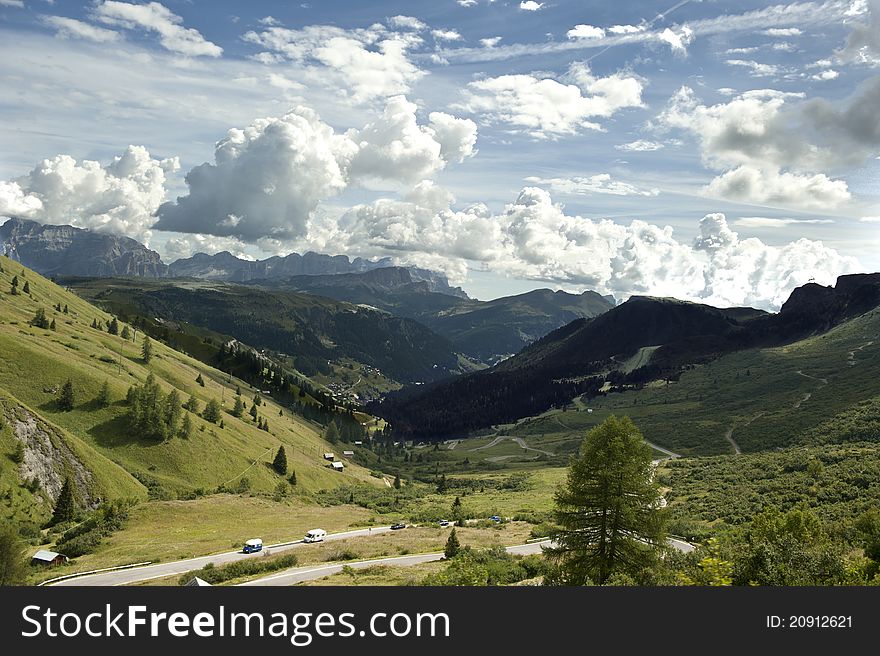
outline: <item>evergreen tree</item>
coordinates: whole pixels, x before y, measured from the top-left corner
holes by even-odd
[[[6,586],[19,585],[23,583],[27,574],[27,566],[24,556],[24,546],[13,524],[5,522],[0,530],[0,586]]]
[[[249,411],[250,416],[251,416],[254,421],[257,421],[258,415],[256,405],[252,405]]]
[[[245,405],[241,397],[237,395],[235,402],[235,404],[232,410],[232,415],[237,418],[241,418],[245,409]]]
[[[292,471],[290,476],[288,480],[291,486],[296,486],[297,484],[297,479],[296,472]]]
[[[77,511],[77,506],[71,481],[68,476],[64,482],[62,488],[56,501],[51,524],[54,525],[60,523],[71,521],[76,517]]]
[[[273,462],[273,467],[276,472],[281,475],[286,475],[287,471],[287,459],[285,450],[283,445],[279,447]]]
[[[628,417],[618,418],[613,415],[588,433],[581,446],[579,455],[571,460],[566,481],[557,493],[555,515],[560,528],[552,536],[557,545],[546,552],[556,568],[549,578],[550,582],[569,585],[604,584],[612,574],[635,575],[654,562],[664,543],[663,514],[658,508],[658,485],[653,480],[652,453],[639,430]]]
[[[30,288],[29,281],[25,281],[24,285],[22,290],[24,294],[30,294]]]
[[[219,403],[216,399],[212,398],[208,402],[201,416],[207,421],[213,423],[217,423],[221,418],[221,408]]]
[[[334,444],[338,442],[340,438],[340,432],[335,420],[332,420],[325,430],[325,439],[332,444]]]
[[[192,424],[189,413],[185,413],[182,420],[180,432],[180,437],[186,439],[190,437],[192,432]]]
[[[450,559],[454,558],[460,552],[461,548],[459,540],[458,540],[455,527],[453,527],[445,545],[444,552],[445,558]]]
[[[205,383],[201,373],[199,373],[195,382],[200,385],[200,386],[205,387]]]
[[[113,317],[108,326],[107,332],[112,335],[118,335],[119,331],[119,326],[117,318]]]
[[[187,410],[198,415],[199,411],[199,404],[198,400],[195,395],[196,394],[191,394],[189,400],[185,403],[183,407]]]
[[[152,357],[152,344],[149,336],[145,336],[143,341],[142,352],[142,358],[145,363],[149,363]]]
[[[98,328],[97,319],[93,318],[93,320],[91,324],[91,328],[96,329]]]
[[[447,489],[447,483],[446,479],[445,474],[441,474],[438,480],[437,485],[437,492],[441,494],[445,493]]]
[[[393,485],[395,489],[400,489],[401,487],[401,480],[399,475],[400,474],[396,475],[394,480]]]
[[[269,427],[268,420],[264,420],[263,423],[262,430],[266,431],[264,432],[269,432]]]
[[[30,325],[40,329],[49,329],[50,323],[48,319],[44,308],[41,307],[36,310],[34,317],[30,320]]]
[[[240,397],[241,395],[241,391],[240,386],[237,385],[235,391],[235,395]]]
[[[166,397],[164,401],[164,418],[165,432],[167,437],[171,437],[177,434],[178,430],[178,426],[182,413],[182,407],[179,394],[177,390],[172,390]]]
[[[69,314],[69,309],[67,304],[65,304],[63,308],[63,312],[65,315]]]
[[[49,326],[50,330],[55,331],[57,330],[56,323],[55,319],[53,317],[52,319]]]
[[[121,337],[126,340],[129,340],[131,337],[131,332],[128,326],[124,325],[121,332]]]
[[[61,394],[58,404],[61,411],[67,412],[73,410],[75,402],[73,388],[71,380],[69,378],[62,387]]]
[[[100,407],[107,407],[110,403],[110,394],[108,381],[105,379],[99,392],[94,402]]]

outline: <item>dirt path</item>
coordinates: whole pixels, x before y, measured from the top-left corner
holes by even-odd
[[[806,374],[799,369],[796,373],[799,375],[812,380],[818,381],[820,385],[816,388],[817,390],[828,384],[828,380],[826,378],[822,378]],[[812,396],[814,392],[806,392],[801,399],[794,403],[793,408],[799,409],[803,403],[809,400]]]
[[[509,439],[513,441],[526,451],[532,451],[539,454],[544,454],[550,456],[554,456],[555,454],[551,452],[531,447],[527,445],[523,438],[504,435],[496,437],[493,441],[486,445],[470,449],[470,451],[477,451],[490,448],[505,440]],[[486,459],[489,461],[494,462],[498,462],[505,459],[509,459],[515,457],[514,455],[507,455],[503,456],[497,456]]]
[[[874,340],[870,340],[861,346],[853,350],[848,352],[847,360],[849,365],[852,366],[856,365],[857,363],[855,356],[855,354],[865,348],[874,344]]]

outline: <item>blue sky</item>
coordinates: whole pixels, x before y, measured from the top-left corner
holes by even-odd
[[[249,257],[308,250],[374,257],[390,255],[399,261],[442,270],[474,296],[485,298],[536,288],[593,289],[622,298],[635,293],[665,294],[724,305],[778,307],[793,287],[812,278],[828,285],[841,273],[879,269],[880,3],[875,0],[812,2],[525,2],[477,0],[418,2],[265,2],[0,0],[0,141],[0,214],[132,235],[160,251],[167,261],[199,251],[227,250]]]

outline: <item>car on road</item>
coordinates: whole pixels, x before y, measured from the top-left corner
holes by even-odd
[[[306,533],[302,542],[309,543],[321,542],[325,540],[327,534],[325,530],[321,529],[312,529]]]
[[[263,547],[262,539],[256,538],[258,539],[250,539],[245,542],[242,552],[246,554],[262,551]]]
[[[496,515],[491,515],[489,519],[495,522],[501,522],[502,520],[502,518],[500,516]]]
[[[405,529],[406,525],[403,523],[396,523],[392,525],[391,525],[390,529],[392,530],[396,530]]]
[[[449,521],[444,519],[439,521],[439,526],[444,527],[445,527],[449,526],[450,522]]]

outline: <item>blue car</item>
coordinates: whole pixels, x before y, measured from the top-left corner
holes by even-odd
[[[502,521],[501,517],[497,515],[494,515],[489,518],[489,519],[495,522],[500,522]]]
[[[262,551],[263,543],[261,539],[250,539],[245,542],[243,549],[243,553],[247,554]]]

